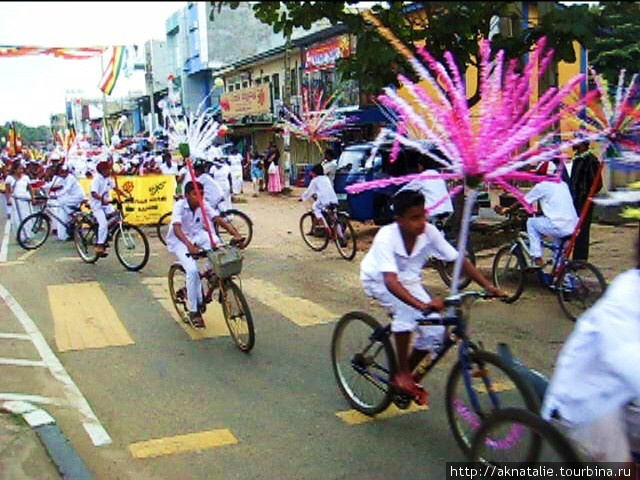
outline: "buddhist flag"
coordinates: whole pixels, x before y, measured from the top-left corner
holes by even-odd
[[[98,87],[101,91],[110,96],[114,87],[122,67],[125,49],[125,46],[117,46],[113,48],[113,53],[105,71],[104,71]]]

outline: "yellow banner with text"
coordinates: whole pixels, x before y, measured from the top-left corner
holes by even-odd
[[[175,187],[176,183],[175,176],[171,175],[149,175],[145,176],[116,176],[117,187],[133,197],[135,201],[124,205],[125,220],[129,223],[135,225],[151,225],[157,223],[161,216],[173,209]],[[91,179],[78,179],[88,198],[90,193]],[[116,199],[114,191],[111,195]]]

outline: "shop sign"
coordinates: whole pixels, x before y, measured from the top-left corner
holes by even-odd
[[[221,96],[220,102],[222,113],[224,119],[239,118],[244,116],[265,114],[271,112],[270,88],[269,83],[255,87],[247,88],[227,93]]]
[[[335,38],[327,42],[315,45],[305,51],[305,72],[311,72],[333,68],[338,59],[345,58],[350,55],[350,42],[348,34]]]

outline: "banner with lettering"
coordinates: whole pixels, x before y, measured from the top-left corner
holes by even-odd
[[[221,96],[220,104],[222,108],[222,115],[225,120],[233,118],[237,119],[249,115],[258,115],[270,113],[271,109],[270,88],[268,84],[264,84],[259,86],[247,88],[227,93]]]
[[[175,186],[176,186],[175,175],[150,175],[146,176],[117,176],[118,187],[133,197],[136,202],[124,204],[125,221],[134,225],[152,225],[157,223],[161,216],[173,209]],[[90,189],[91,179],[78,179],[88,198]],[[111,194],[115,199],[115,192]]]
[[[304,68],[305,72],[314,72],[320,70],[330,69],[334,67],[337,60],[341,58],[347,58],[350,54],[350,41],[348,35],[343,35],[326,42],[314,45],[306,50],[304,56],[305,63]]]

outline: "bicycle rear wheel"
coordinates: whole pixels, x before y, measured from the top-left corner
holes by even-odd
[[[139,227],[127,224],[123,224],[121,229],[118,228],[114,236],[115,252],[121,264],[129,271],[139,271],[145,266],[149,258],[149,245],[146,236]]]
[[[559,302],[564,312],[570,319],[574,321],[589,308],[594,305],[597,301],[604,293],[606,289],[606,282],[600,271],[593,265],[585,261],[572,261],[567,264],[557,283]]]
[[[161,216],[156,225],[156,232],[159,239],[162,244],[166,246],[166,239],[170,226],[172,216],[172,212],[168,212]]]
[[[465,455],[469,455],[473,437],[486,418],[495,410],[507,407],[516,407],[538,412],[540,407],[539,401],[529,384],[511,368],[507,367],[497,355],[484,351],[469,352],[466,358],[467,367],[460,360],[455,364],[449,376],[446,389],[446,406],[449,425],[456,441]],[[527,444],[532,456],[536,456],[540,445],[539,439],[534,438]],[[518,437],[518,431],[507,434]]]
[[[503,301],[507,303],[513,303],[520,297],[524,289],[526,264],[520,248],[512,245],[505,245],[498,250],[494,258],[492,269],[492,276],[494,285],[509,295]]]
[[[170,266],[168,277],[168,281],[170,296],[175,309],[183,323],[189,323],[189,309],[187,297],[186,276],[184,268],[179,263],[175,263]]]
[[[562,464],[578,464],[581,459],[570,441],[552,424],[544,420],[537,414],[527,410],[515,408],[507,408],[493,412],[482,424],[473,439],[469,457],[469,461],[498,466],[508,465],[515,467],[535,462],[550,462]],[[541,446],[537,452],[533,452],[528,446],[534,441],[539,442]]]
[[[241,289],[230,279],[225,279],[222,283],[222,293],[221,291],[223,313],[230,333],[236,345],[242,352],[247,353],[254,347],[255,341],[255,337],[254,326],[251,312],[249,306]]]
[[[389,383],[396,370],[395,353],[390,342],[388,332],[370,315],[360,312],[350,312],[343,316],[336,325],[332,337],[331,352],[333,371],[340,390],[352,407],[367,415],[375,415],[385,410],[392,402],[394,390]]]
[[[356,254],[356,233],[354,228],[351,224],[349,218],[340,212],[337,216],[336,236],[335,243],[338,251],[343,258],[347,260],[352,260]]]
[[[315,216],[313,212],[307,212],[301,216],[299,224],[302,237],[305,243],[314,251],[320,251],[326,248],[329,242],[329,238],[325,229],[321,226],[315,224]]]
[[[87,263],[94,263],[98,260],[98,256],[95,252],[94,247],[97,234],[97,226],[88,215],[82,215],[75,223],[74,227],[73,238],[75,248],[82,260]]]
[[[437,270],[441,278],[447,287],[451,287],[454,271],[455,262],[445,262],[437,259],[436,264]],[[471,283],[472,279],[463,271],[461,271],[459,283],[459,288],[464,289]],[[465,258],[471,262],[474,266],[476,263],[476,258],[471,245],[468,244],[465,250]]]
[[[16,238],[17,242],[23,249],[28,250],[37,249],[46,242],[50,232],[50,220],[47,215],[41,212],[37,212],[26,217],[20,224],[17,231]]]
[[[244,213],[235,209],[230,209],[223,213],[222,217],[237,230],[240,235],[245,238],[245,242],[243,248],[246,248],[252,240],[253,232],[253,224],[251,219]],[[218,234],[225,244],[229,244],[232,238],[231,234],[223,228],[218,228]]]

